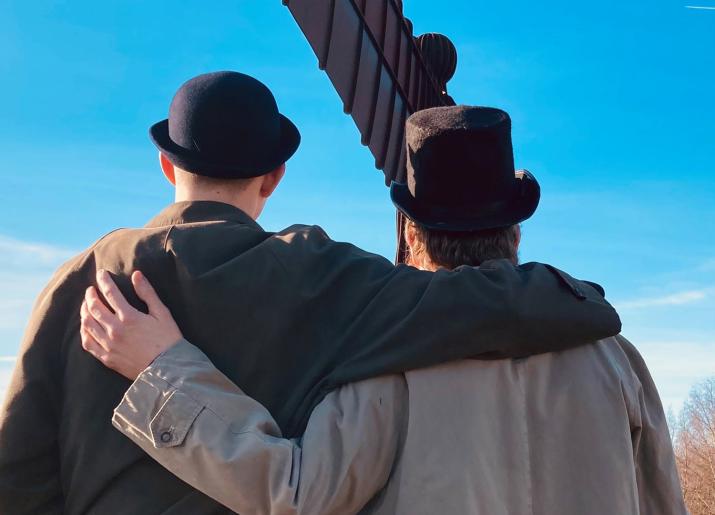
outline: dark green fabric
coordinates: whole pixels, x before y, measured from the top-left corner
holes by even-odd
[[[165,471],[111,426],[111,413],[130,383],[83,352],[79,337],[79,309],[85,288],[94,282],[96,268],[108,268],[132,303],[141,308],[127,278],[133,269],[143,270],[170,308],[187,339],[200,347],[227,376],[270,409],[288,436],[300,434],[311,410],[331,388],[346,382],[466,357],[496,358],[520,356],[562,349],[619,333],[619,317],[593,288],[540,264],[514,267],[505,261],[491,262],[478,269],[462,268],[454,272],[425,272],[392,263],[348,244],[334,242],[318,227],[295,226],[275,234],[266,232],[240,210],[217,202],[174,203],[144,229],[122,229],[110,234],[59,270],[35,305],[0,421],[0,514],[42,513],[135,515],[170,514],[204,515],[229,512]]]

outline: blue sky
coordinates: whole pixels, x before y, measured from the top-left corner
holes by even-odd
[[[530,169],[541,182],[543,195],[538,213],[523,226],[522,261],[549,261],[577,276],[601,282],[624,319],[624,333],[636,343],[649,363],[666,405],[679,406],[693,382],[715,373],[715,99],[715,11],[685,9],[686,1],[605,1],[596,3],[456,0],[439,4],[425,0],[405,0],[406,14],[413,20],[416,33],[441,32],[451,36],[459,51],[459,65],[449,93],[460,103],[499,106],[512,114],[517,166]],[[303,144],[260,222],[270,230],[297,222],[321,224],[335,239],[352,241],[369,250],[393,257],[393,212],[382,179],[357,132],[290,15],[279,0],[166,1],[0,0],[0,286],[0,389],[11,365],[34,297],[57,265],[115,227],[140,226],[172,199],[172,190],[160,175],[155,152],[146,135],[149,125],[165,116],[173,91],[187,78],[206,71],[233,69],[254,75],[272,87],[281,108],[302,129]]]

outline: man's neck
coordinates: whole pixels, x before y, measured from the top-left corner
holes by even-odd
[[[255,220],[258,214],[257,206],[255,200],[251,197],[247,195],[235,194],[233,195],[222,192],[194,191],[188,191],[177,187],[175,197],[175,202],[190,201],[210,201],[219,202],[231,205],[243,211]]]

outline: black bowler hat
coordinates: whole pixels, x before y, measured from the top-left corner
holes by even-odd
[[[159,150],[176,166],[192,173],[219,178],[249,178],[264,175],[288,160],[298,148],[300,141],[300,133],[294,124],[279,112],[273,95],[265,85],[250,76],[236,72],[225,71],[200,75],[183,84],[172,100],[168,119],[157,123],[150,128],[150,137]]]
[[[511,120],[506,112],[494,108],[462,106],[429,108],[409,116],[406,125],[407,162],[407,184],[392,182],[390,194],[393,202],[401,212],[416,223],[429,229],[464,232],[506,227],[524,221],[536,211],[540,197],[540,186],[528,170],[515,171],[511,135]]]

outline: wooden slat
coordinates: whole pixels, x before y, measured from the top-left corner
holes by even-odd
[[[386,184],[398,179],[405,180],[404,123],[407,116],[417,110],[442,104],[443,98],[438,86],[427,71],[401,12],[401,4],[394,0],[282,0],[296,20],[318,58],[320,67],[325,70],[343,102],[344,111],[351,114],[361,134],[362,143],[368,146],[374,157],[376,167],[384,172]]]

